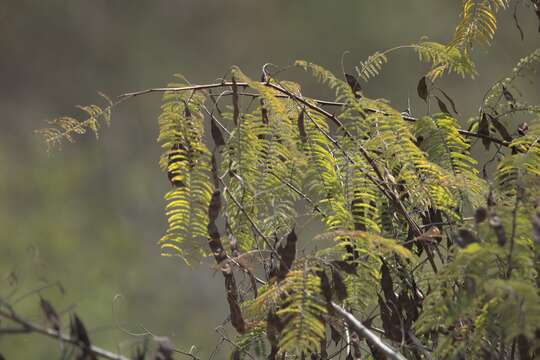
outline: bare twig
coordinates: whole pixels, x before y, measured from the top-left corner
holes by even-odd
[[[78,340],[71,337],[59,331],[49,328],[43,327],[20,317],[10,307],[8,312],[0,309],[0,317],[7,319],[21,326],[20,330],[10,332],[10,334],[31,333],[36,333],[71,344],[95,355],[106,359],[115,360],[129,360],[131,359],[123,356],[106,350],[93,345],[87,347]],[[2,329],[2,331],[9,330],[7,329]]]

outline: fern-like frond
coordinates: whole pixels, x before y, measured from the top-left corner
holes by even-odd
[[[514,339],[521,335],[532,339],[540,317],[540,303],[533,276],[528,278],[521,276],[521,280],[511,279],[501,279],[500,260],[506,258],[506,249],[486,238],[488,242],[483,244],[475,243],[453,254],[454,258],[440,274],[431,283],[433,290],[424,302],[424,309],[415,327],[420,334],[435,330],[446,335],[441,335],[434,354],[439,358],[448,358],[460,354],[466,357],[471,357],[490,349],[485,347],[485,341],[496,333],[503,333],[505,337],[502,341],[509,346]],[[527,246],[521,246],[514,253],[515,258],[526,257],[530,258],[523,266],[530,269],[530,259],[532,255]]]
[[[202,140],[204,132],[204,117],[200,111],[205,99],[201,93],[190,94],[186,93],[166,92],[163,97],[162,113],[159,118],[159,127],[160,131],[158,139],[165,151],[160,161],[161,165],[167,172],[174,188],[165,195],[166,204],[166,213],[168,220],[168,228],[165,235],[161,238],[160,243],[164,255],[171,255],[180,256],[187,262],[190,256],[197,254],[201,255],[206,254],[206,245],[208,217],[208,208],[213,190],[213,186],[210,177],[210,153]],[[172,86],[181,86],[181,84],[172,84]]]
[[[516,78],[526,75],[529,72],[536,72],[537,68],[540,63],[540,48],[535,50],[530,54],[526,56],[519,60],[519,61],[512,71],[512,75],[508,78],[504,80],[511,81]]]
[[[378,187],[364,175],[368,171],[373,179],[376,175],[369,166],[364,158],[360,157],[356,157],[357,163],[351,167],[351,182],[350,191],[352,191],[350,205],[355,230],[362,230],[375,233],[381,233],[380,219],[379,217],[380,209],[380,191]]]
[[[368,81],[370,78],[375,77],[379,74],[384,64],[387,64],[388,60],[384,52],[376,52],[371,55],[364,61],[360,61],[360,66],[355,68],[357,73],[363,80]]]
[[[380,279],[381,259],[394,257],[401,258],[411,263],[415,263],[416,259],[415,255],[407,248],[400,244],[399,240],[387,238],[376,234],[364,231],[331,231],[320,235],[315,238],[317,240],[335,240],[335,245],[326,249],[319,251],[318,256],[331,258],[335,257],[339,260],[343,259],[350,265],[354,266],[355,270],[344,273],[343,280],[347,290],[347,295],[345,302],[348,306],[362,314],[368,315],[368,310],[370,306],[377,303],[377,295],[380,289]],[[354,249],[357,255],[356,259],[351,259],[350,252],[350,248]]]
[[[88,116],[85,120],[81,120],[71,117],[60,117],[49,121],[50,127],[37,130],[36,132],[43,137],[49,150],[54,147],[61,148],[62,141],[75,142],[74,135],[83,135],[89,130],[93,132],[97,138],[99,135],[99,128],[104,124],[109,126],[111,118],[111,112],[114,105],[112,101],[104,94],[100,93],[100,96],[105,99],[108,105],[104,108],[97,105],[77,106],[83,112]]]
[[[328,229],[351,229],[353,225],[353,217],[349,209],[349,205],[347,202],[345,189],[346,185],[341,175],[342,170],[339,166],[338,151],[329,139],[324,134],[329,132],[329,127],[324,118],[314,113],[306,112],[306,120],[305,124],[306,142],[304,148],[305,155],[311,165],[307,168],[306,179],[307,192],[311,198],[315,200],[318,206],[323,209],[327,216],[323,219]]]
[[[462,136],[459,132],[459,125],[457,121],[448,114],[437,114],[432,117],[424,117],[418,120],[415,124],[415,136],[419,139],[421,139],[420,148],[428,154],[429,160],[439,165],[453,174],[453,179],[450,184],[455,190],[461,192],[467,197],[474,207],[478,207],[483,200],[483,192],[485,192],[485,183],[478,177],[477,162],[470,154],[470,145],[467,139]]]
[[[402,49],[414,49],[419,57],[420,61],[426,62],[432,64],[432,69],[428,72],[427,77],[433,81],[435,80],[446,72],[455,73],[463,77],[468,76],[474,77],[476,74],[475,66],[466,52],[455,46],[446,46],[435,42],[423,41],[422,42],[394,47],[383,52],[376,52],[364,61],[360,62],[360,66],[356,68],[356,72],[363,80],[367,81],[371,78],[377,76],[381,72],[383,65],[388,62],[387,55],[395,51]]]
[[[490,112],[494,114],[499,114],[497,118],[511,116],[518,112],[525,113],[533,113],[540,114],[540,105],[523,103],[516,95],[522,93],[518,87],[517,80],[525,78],[531,78],[538,70],[540,63],[540,49],[536,49],[535,51],[519,60],[511,73],[500,81],[494,83],[485,95],[484,101],[482,106]]]
[[[293,205],[298,198],[298,194],[290,188],[300,188],[303,176],[301,170],[302,166],[302,158],[298,152],[298,141],[299,137],[296,122],[298,115],[298,108],[291,99],[278,98],[276,91],[250,79],[236,68],[232,70],[235,79],[246,82],[260,94],[260,105],[252,113],[244,113],[239,116],[237,127],[233,130],[224,152],[224,163],[229,174],[237,174],[241,176],[231,176],[228,181],[229,194],[240,201],[244,209],[252,219],[256,220],[263,232],[269,236],[278,228],[290,228],[293,224],[296,213]],[[245,250],[250,249],[253,242],[251,226],[245,215],[241,213],[232,200],[227,207],[227,213],[233,231],[236,235],[240,246]],[[291,91],[297,91],[292,83],[281,84]],[[232,119],[234,114],[225,113],[223,117]]]
[[[370,56],[367,60],[360,63],[360,67],[356,67],[356,71],[360,77],[366,81],[370,78],[379,75],[384,64],[388,62],[387,55],[395,51],[402,49],[414,49],[419,57],[420,61],[426,62],[432,64],[432,69],[427,73],[427,77],[433,81],[444,74],[446,72],[455,73],[463,77],[467,76],[474,77],[477,73],[474,64],[468,54],[468,53],[455,46],[447,46],[436,42],[422,41],[422,42],[394,47],[383,52],[377,52]]]
[[[305,270],[291,271],[287,276],[291,280],[290,292],[285,305],[277,311],[276,315],[282,319],[284,326],[279,341],[279,352],[283,354],[288,353],[300,356],[304,354],[317,353],[320,349],[320,343],[325,337],[325,323],[323,317],[326,313],[326,308],[321,298],[320,280],[318,276],[309,273]]]
[[[446,46],[436,42],[431,42],[426,41],[411,45],[418,55],[420,60],[421,61],[429,63],[432,65],[432,69],[428,72],[427,77],[433,81],[440,77],[446,72],[455,73],[463,77],[467,76],[474,77],[477,73],[474,64],[468,55],[458,48],[453,46]]]
[[[264,321],[269,313],[274,314],[280,324],[277,336],[279,352],[299,355],[317,352],[320,347],[320,342],[325,338],[325,326],[324,317],[327,313],[321,293],[320,279],[314,272],[315,268],[310,268],[309,261],[304,259],[304,266],[296,265],[289,271],[284,279],[280,281],[272,281],[261,288],[257,298],[243,304],[244,313],[251,317],[252,321],[258,322]],[[267,322],[267,332],[276,330],[268,329],[269,324]]]
[[[256,358],[263,357],[267,354],[265,339],[266,338],[265,329],[262,322],[253,326],[245,333],[238,336],[235,342],[236,346],[232,355],[231,358],[238,359],[249,359],[252,358],[245,355],[250,353],[251,349],[256,357]]]
[[[267,135],[268,131],[262,123],[260,110],[249,114],[244,114],[238,126],[231,131],[231,135],[223,151],[223,163],[224,171],[239,175],[230,177],[227,182],[229,193],[244,204],[244,208],[252,218],[257,218],[257,213],[255,205],[255,183],[258,178],[258,171],[260,160],[264,155],[261,138]],[[254,244],[254,237],[251,225],[233,200],[226,202],[226,213],[230,227],[238,243],[238,248],[242,251],[248,251],[252,249]],[[224,118],[232,121],[232,113],[225,113]],[[228,192],[224,196],[229,197]]]
[[[366,119],[372,128],[372,137],[365,142],[365,148],[374,153],[380,153],[379,158],[385,168],[389,170],[385,175],[388,185],[402,189],[400,196],[407,197],[411,207],[424,209],[431,208],[441,210],[451,216],[455,215],[456,197],[448,188],[449,178],[447,171],[437,164],[430,161],[425,154],[416,144],[410,125],[403,120],[401,114],[384,102],[362,99],[366,107],[378,110],[369,115]]]
[[[505,9],[508,5],[508,1],[500,0],[493,1],[485,0],[464,0],[461,15],[461,19],[454,33],[453,38],[449,44],[449,47],[455,47],[467,49],[471,48],[476,44],[483,46],[489,46],[493,38],[497,28],[496,12],[501,9]]]

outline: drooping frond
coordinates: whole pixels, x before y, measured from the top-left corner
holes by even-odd
[[[430,160],[452,173],[453,177],[451,182],[456,191],[462,192],[476,208],[483,200],[483,193],[485,190],[485,184],[478,175],[478,170],[476,169],[477,161],[473,159],[470,153],[470,143],[459,132],[459,125],[456,120],[447,114],[440,113],[429,117],[424,117],[418,120],[415,124],[415,137],[420,140],[420,148],[428,154]]]
[[[251,349],[257,357],[264,357],[267,352],[267,347],[265,341],[266,336],[265,331],[265,327],[261,325],[255,325],[248,331],[244,334],[238,336],[235,342],[236,346],[232,354],[231,358],[238,359],[249,359],[250,357],[246,356],[246,352],[248,355]]]
[[[463,4],[460,23],[457,26],[449,46],[468,49],[477,44],[481,46],[489,46],[494,36],[497,27],[496,12],[501,9],[508,8],[508,0],[463,0]]]
[[[540,106],[533,104],[529,104],[520,99],[522,96],[517,84],[517,80],[530,74],[536,73],[540,60],[540,48],[520,60],[510,75],[492,86],[486,95],[483,106],[486,110],[486,117],[501,137],[510,142],[510,146],[513,150],[511,154],[507,154],[499,163],[495,174],[495,178],[501,193],[511,196],[515,196],[517,189],[537,184],[538,176],[540,175],[539,140]],[[511,135],[504,121],[512,121],[515,113],[528,114],[534,118],[518,125],[517,136]],[[479,127],[482,122],[477,121]],[[491,127],[486,130],[491,132]]]
[[[328,152],[327,158],[323,163],[327,164],[335,163],[327,169],[335,184],[341,184],[342,192],[352,204],[349,194],[352,187],[342,180],[363,176],[371,182],[380,193],[382,187],[400,189],[402,197],[406,198],[406,204],[413,208],[431,208],[442,211],[454,217],[458,198],[448,187],[449,173],[437,164],[429,161],[424,152],[417,146],[409,124],[404,121],[400,113],[383,101],[364,98],[356,98],[348,85],[320,66],[308,63],[299,64],[313,73],[316,78],[336,91],[336,95],[346,102],[347,108],[340,118],[345,120],[344,125],[353,135],[342,135],[337,138],[340,144],[339,148],[322,133],[319,141],[327,143],[321,150]],[[331,229],[352,229],[350,215],[332,223]],[[350,209],[347,199],[333,202],[338,208]],[[347,166],[355,165],[359,173],[349,177],[346,170]],[[364,208],[368,208],[374,204],[363,203]],[[350,213],[350,210],[337,212],[343,214]],[[364,150],[359,151],[360,145]],[[379,182],[386,183],[382,186]]]
[[[244,114],[241,119],[240,124],[231,133],[230,138],[223,151],[223,163],[224,171],[228,171],[232,174],[238,174],[238,177],[232,176],[228,182],[229,193],[224,194],[228,197],[232,196],[241,200],[250,216],[257,217],[257,212],[254,204],[255,198],[255,183],[258,178],[258,172],[260,160],[266,158],[266,154],[263,150],[261,138],[265,136],[268,131],[264,126],[261,120],[260,110],[250,114]],[[250,250],[254,244],[254,237],[252,231],[251,225],[242,212],[233,201],[228,201],[225,209],[230,226],[238,243],[238,247],[243,251]]]
[[[276,92],[250,79],[238,69],[233,69],[233,76],[240,81],[246,82],[260,94],[259,101],[260,105],[251,113],[244,113],[237,117],[238,125],[232,132],[224,151],[224,169],[230,176],[227,181],[228,187],[227,197],[233,197],[241,202],[244,211],[240,210],[234,201],[228,202],[227,212],[231,228],[236,235],[241,248],[247,250],[251,248],[254,239],[250,222],[247,217],[256,220],[265,234],[271,236],[277,228],[285,229],[291,227],[296,213],[293,205],[299,196],[293,189],[301,188],[302,171],[303,164],[297,150],[298,133],[295,120],[298,115],[298,107],[289,99],[276,98]],[[234,114],[225,113],[224,117],[233,121]]]
[[[514,79],[527,75],[527,72],[532,73],[536,72],[537,68],[540,63],[540,48],[535,50],[530,54],[526,56],[519,60],[519,61],[512,71],[512,75],[504,80],[510,83]]]
[[[282,281],[274,281],[262,287],[261,292],[257,298],[244,304],[244,311],[255,321],[266,321],[266,332],[270,339],[271,345],[283,354],[287,353],[296,355],[315,353],[320,349],[320,344],[325,335],[325,322],[324,317],[327,312],[321,293],[321,286],[320,279],[307,264],[308,260],[304,260],[304,266],[294,266]]]
[[[287,278],[291,283],[286,302],[276,313],[283,323],[283,328],[279,342],[279,349],[280,353],[295,353],[300,356],[301,354],[318,353],[321,341],[325,336],[325,325],[323,317],[326,313],[326,309],[321,299],[321,295],[320,278],[305,271],[300,270],[289,272]]]
[[[366,99],[366,106],[379,110],[370,114],[366,120],[370,121],[373,129],[373,135],[365,144],[365,148],[374,152],[382,152],[381,156],[384,166],[388,169],[385,175],[386,181],[396,187],[401,188],[403,192],[400,196],[408,197],[412,207],[427,208],[435,208],[453,216],[456,204],[456,198],[451,192],[447,184],[448,177],[445,170],[437,164],[430,161],[425,154],[416,144],[410,125],[404,121],[400,113],[381,101],[374,101]],[[398,184],[402,184],[406,186],[399,187]]]
[[[166,233],[159,242],[165,254],[180,256],[187,262],[190,255],[207,253],[206,245],[208,217],[208,207],[213,190],[210,178],[210,154],[205,144],[202,140],[204,132],[204,117],[200,111],[205,98],[201,93],[188,93],[166,92],[163,97],[162,113],[159,118],[159,127],[160,131],[158,139],[165,151],[160,160],[161,165],[167,172],[173,188],[165,195],[168,226]]]
[[[502,79],[494,83],[486,93],[481,108],[482,110],[478,116],[470,120],[470,130],[476,131],[483,135],[488,135],[504,142],[507,146],[518,137],[526,134],[529,126],[529,122],[535,123],[540,115],[540,105],[531,102],[527,97],[527,91],[522,87],[524,78],[532,82],[540,64],[540,49],[537,49],[529,55],[521,59],[510,74]],[[492,141],[483,137],[482,142],[487,149]],[[519,119],[519,123],[515,122]]]
[[[36,132],[43,137],[49,150],[54,147],[61,147],[62,141],[74,142],[74,135],[83,135],[89,130],[93,132],[97,138],[99,135],[99,129],[103,124],[110,125],[112,107],[115,106],[110,99],[104,94],[100,93],[101,97],[105,99],[108,105],[104,108],[97,105],[77,106],[80,110],[87,114],[86,120],[81,120],[71,117],[64,116],[49,121],[51,127],[37,130]]]
[[[394,256],[414,263],[416,258],[409,249],[399,243],[399,240],[387,238],[367,231],[331,231],[317,236],[314,240],[334,240],[336,245],[318,252],[318,256],[333,258],[337,258],[338,263],[343,264],[342,259],[346,259],[346,266],[354,266],[354,271],[351,269],[344,274],[343,281],[347,290],[347,296],[344,302],[361,313],[367,313],[368,306],[377,303],[377,295],[379,290],[381,259],[386,258],[390,258]],[[357,254],[357,259],[351,259],[349,249],[354,248]]]
[[[351,166],[350,182],[349,191],[352,193],[349,195],[350,201],[350,209],[353,219],[353,228],[356,230],[363,230],[375,233],[381,233],[381,228],[379,215],[380,211],[380,191],[376,184],[375,184],[364,175],[367,171],[373,179],[377,175],[372,171],[364,158],[356,156],[356,165]]]
[[[306,178],[306,186],[308,194],[315,200],[318,206],[324,210],[326,217],[323,219],[328,229],[346,229],[351,227],[353,223],[352,215],[348,210],[348,206],[345,195],[345,187],[344,180],[340,175],[340,168],[338,164],[338,154],[331,141],[323,134],[328,133],[329,129],[328,125],[323,117],[307,111],[305,117],[305,138],[304,151],[308,161],[312,165],[307,169]]]

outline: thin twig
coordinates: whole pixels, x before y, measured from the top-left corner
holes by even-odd
[[[327,214],[304,193],[299,189],[289,182],[281,178],[272,172],[269,173],[272,175],[289,188],[300,196],[313,207],[314,210],[320,213],[323,217],[327,217]]]
[[[242,352],[247,355],[250,359],[255,360],[255,358],[245,349],[241,347],[233,341],[229,339],[223,327],[224,326],[219,326],[215,328],[216,333],[217,333],[221,336],[222,340],[228,343],[238,350]]]
[[[224,189],[227,194],[233,201],[237,207],[244,215],[256,233],[262,238],[265,243],[279,259],[281,258],[279,254],[272,244],[269,238],[262,232],[254,221],[249,215],[245,209],[242,205],[234,196],[230,191],[225,183],[220,177],[219,180],[224,188]]]

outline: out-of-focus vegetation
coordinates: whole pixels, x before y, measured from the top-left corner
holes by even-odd
[[[350,50],[344,61],[351,67],[377,50],[415,41],[424,35],[442,42],[447,42],[458,20],[460,2],[396,1],[276,1],[263,3],[243,1],[213,2],[204,0],[139,2],[98,0],[93,2],[35,1],[5,1],[0,12],[0,108],[3,114],[0,123],[0,267],[2,295],[18,288],[14,298],[47,282],[61,281],[66,293],[62,295],[56,288],[43,291],[61,310],[75,304],[96,342],[111,349],[129,338],[114,322],[115,318],[126,328],[140,333],[140,324],[160,335],[170,336],[178,347],[199,346],[203,358],[210,354],[218,340],[212,329],[223,321],[224,302],[214,300],[223,293],[221,279],[213,279],[209,262],[190,269],[175,259],[160,257],[156,243],[166,227],[159,198],[170,186],[159,171],[156,118],[159,100],[150,96],[132,101],[128,107],[117,107],[111,128],[103,131],[97,145],[92,138],[49,155],[32,130],[42,127],[44,118],[57,116],[76,103],[88,103],[98,89],[112,95],[167,83],[172,74],[180,71],[194,82],[210,82],[236,64],[256,78],[263,63],[290,64],[299,58],[313,60],[339,73],[341,53]],[[501,16],[499,26],[507,30],[497,34],[488,56],[477,53],[481,73],[475,82],[454,76],[444,80],[445,89],[453,95],[461,113],[472,114],[490,84],[538,45],[537,20],[531,10],[517,13],[526,35],[522,42],[510,11]],[[400,54],[365,90],[370,96],[390,99],[396,108],[405,108],[410,96],[413,109],[422,107],[415,97],[418,75],[424,68],[412,54]],[[7,359],[54,358],[59,352],[56,343],[34,336],[0,338],[0,349]],[[21,302],[22,309],[37,316],[39,312],[35,296]],[[112,307],[114,295],[122,294],[113,317]],[[540,91],[531,87],[528,96],[539,98]]]

